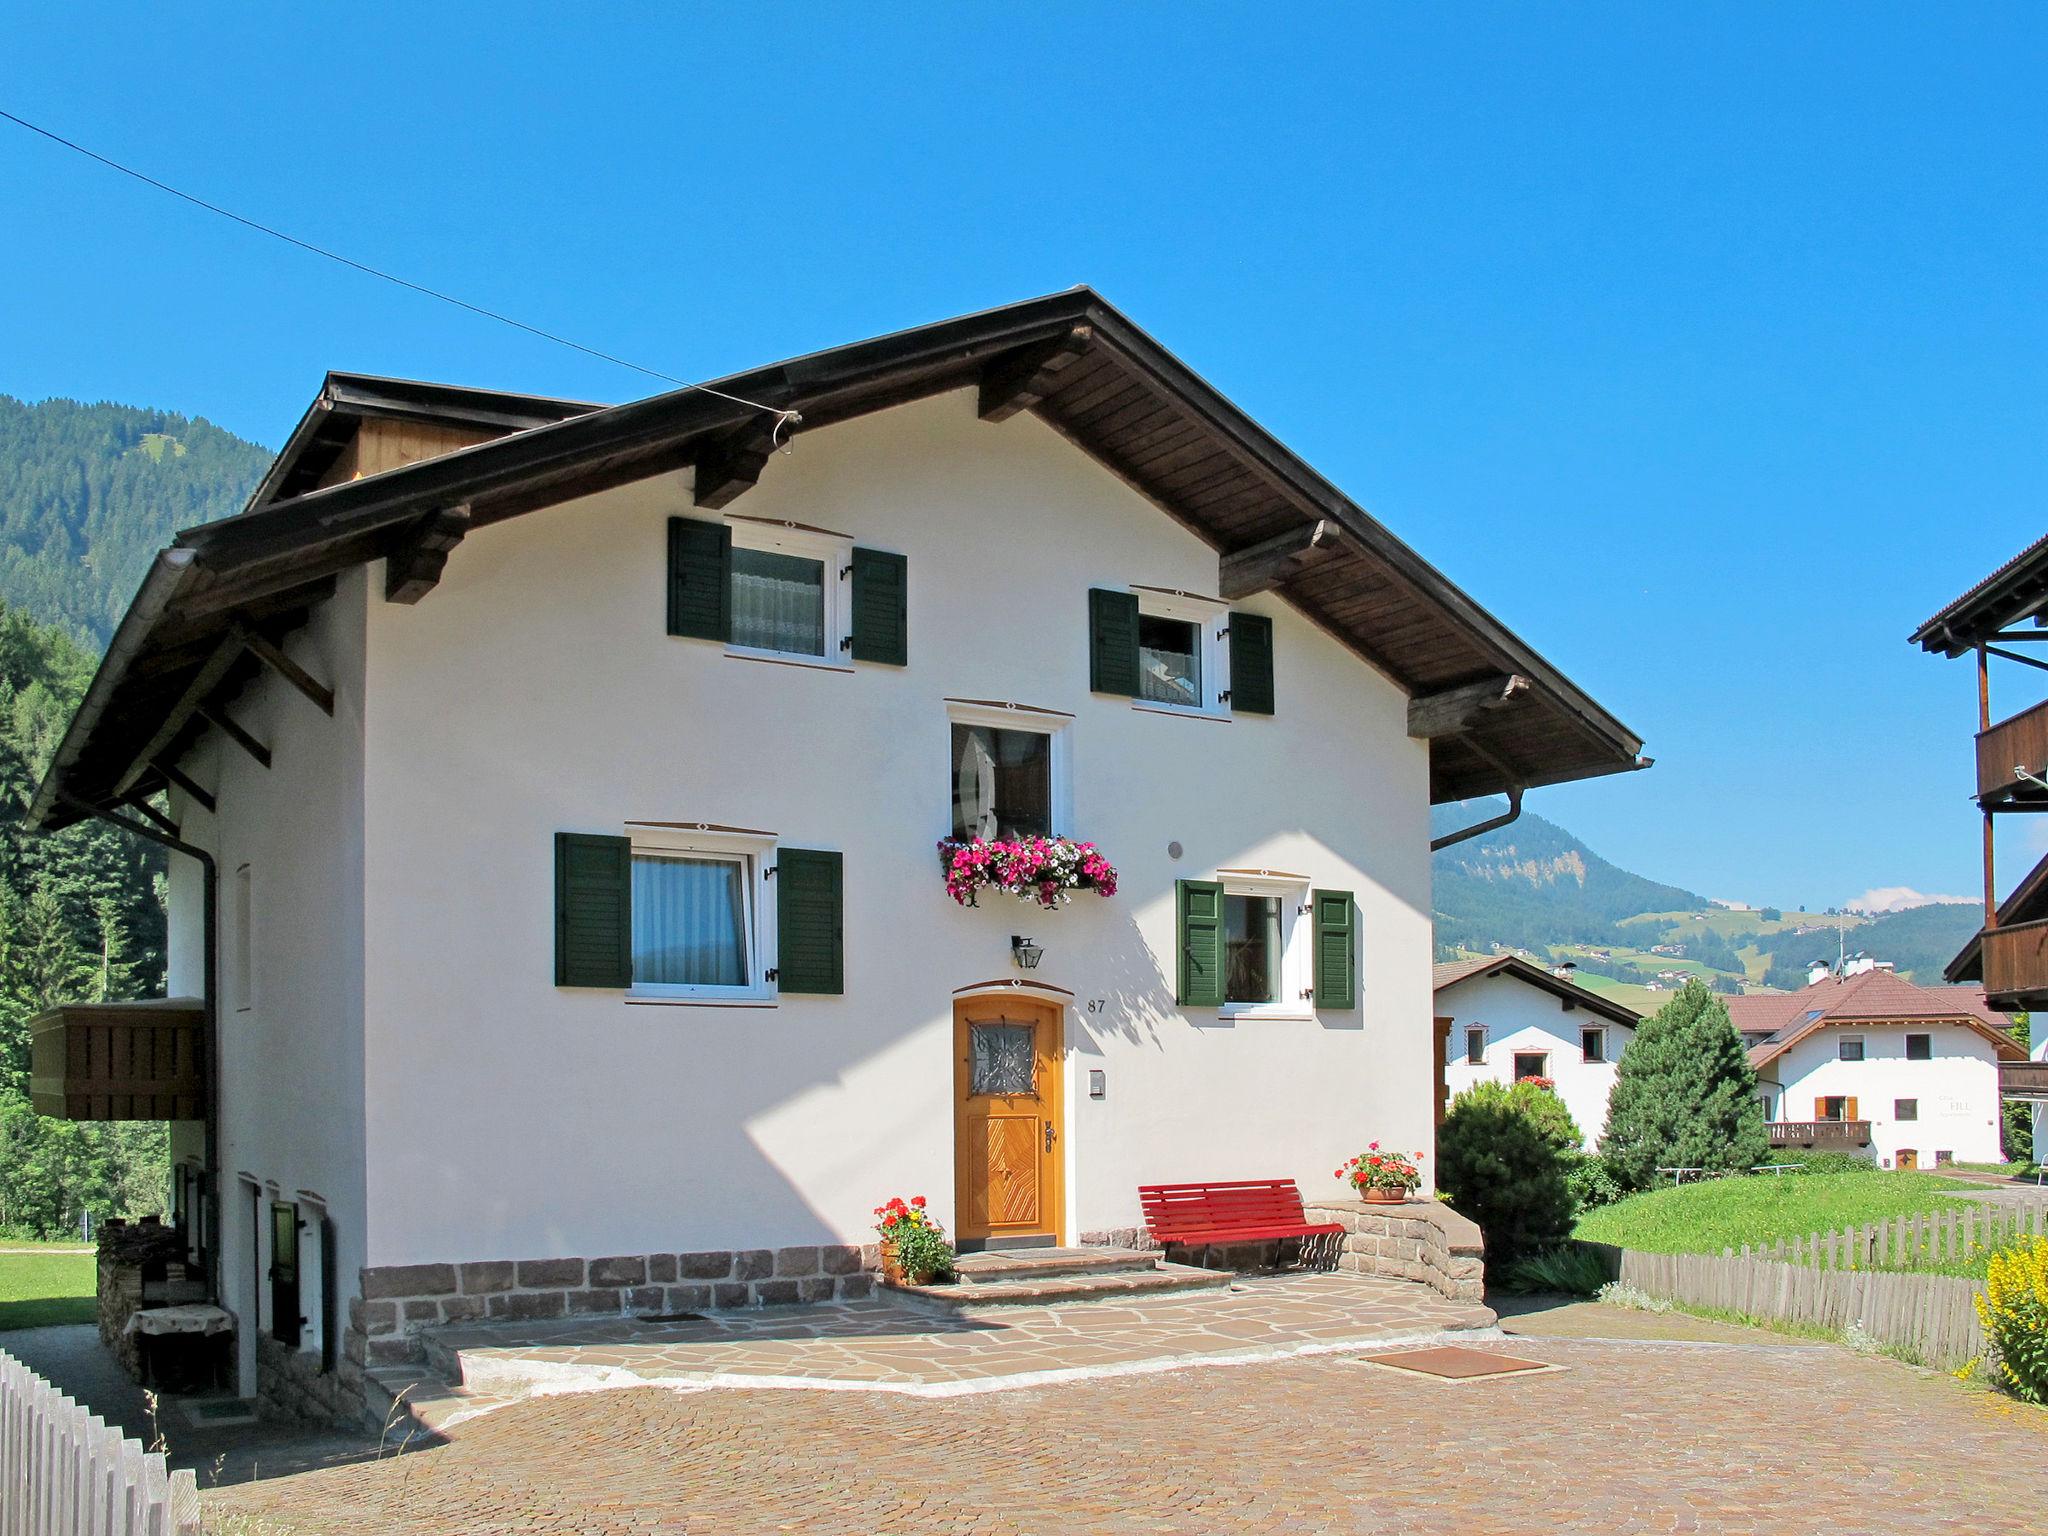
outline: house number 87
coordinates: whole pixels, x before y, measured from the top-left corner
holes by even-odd
[[[1107,1000],[1103,998],[1092,998],[1087,1001],[1086,1010],[1089,1014],[1098,1014],[1106,1011]]]

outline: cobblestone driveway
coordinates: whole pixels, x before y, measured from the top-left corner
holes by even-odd
[[[2048,1415],[1922,1372],[1830,1347],[1526,1338],[1485,1346],[1570,1367],[1565,1372],[1446,1385],[1327,1356],[936,1400],[834,1392],[634,1388],[521,1402],[459,1428],[448,1445],[371,1466],[325,1470],[209,1495],[209,1515],[256,1517],[245,1530],[339,1533],[634,1532],[1194,1532],[1522,1533],[1527,1532],[2038,1532],[2048,1500]]]

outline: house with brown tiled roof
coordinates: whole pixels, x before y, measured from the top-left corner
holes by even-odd
[[[1773,1146],[1865,1152],[1885,1167],[1913,1168],[1955,1161],[1996,1161],[2000,1156],[1999,1062],[2024,1061],[2026,1053],[2011,1033],[2008,1019],[1990,1009],[1980,988],[1917,985],[1879,967],[1848,975],[1828,974],[1797,992],[1730,997],[1726,1003],[1756,1068]]]
[[[1577,983],[1568,964],[1553,971],[1510,954],[1435,965],[1433,979],[1439,1050],[1439,1112],[1452,1096],[1480,1082],[1538,1078],[1550,1082],[1584,1134],[1588,1151],[1602,1134],[1618,1061],[1634,1036],[1640,1014]]]

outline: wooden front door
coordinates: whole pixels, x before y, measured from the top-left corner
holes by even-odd
[[[1901,1148],[1895,1154],[1895,1168],[1901,1170],[1912,1170],[1918,1168],[1917,1149]]]
[[[1028,998],[1000,996],[965,1000],[955,1005],[956,1237],[963,1250],[991,1247],[1056,1245],[1060,1239],[1062,1210],[1062,1011],[1058,1006]]]

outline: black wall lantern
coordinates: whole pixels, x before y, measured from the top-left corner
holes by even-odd
[[[1020,969],[1028,971],[1037,969],[1044,951],[1031,938],[1013,935],[1011,943],[1014,961]]]

